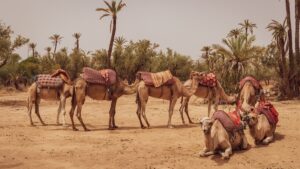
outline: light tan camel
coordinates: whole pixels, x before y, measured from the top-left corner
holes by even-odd
[[[58,100],[59,102],[59,106],[57,112],[57,117],[56,122],[58,125],[60,124],[59,119],[61,111],[63,112],[63,123],[64,127],[66,125],[65,118],[66,112],[65,108],[66,100],[67,98],[72,96],[73,92],[72,82],[63,74],[59,74],[57,75],[63,77],[64,81],[62,86],[59,88],[38,88],[36,82],[31,85],[28,90],[28,94],[27,103],[28,113],[30,121],[30,125],[34,125],[31,114],[32,110],[33,104],[35,104],[35,112],[37,116],[42,124],[42,125],[46,125],[45,124],[40,115],[39,110],[39,106],[41,99],[46,100]]]
[[[70,116],[72,124],[72,127],[74,131],[75,131],[79,130],[75,127],[73,118],[75,109],[77,106],[77,117],[85,131],[89,131],[89,130],[85,125],[82,119],[81,115],[82,107],[85,101],[85,97],[88,96],[93,99],[96,100],[107,100],[108,91],[108,87],[106,85],[96,84],[87,83],[83,78],[79,78],[75,81],[74,88],[74,94],[72,98],[72,107],[70,111]],[[111,86],[109,90],[111,90],[111,104],[109,112],[109,129],[113,129],[117,128],[115,121],[116,107],[117,99],[124,94],[126,95],[135,93],[136,92],[137,82],[136,82],[132,85],[128,85],[120,79],[118,77],[116,83]]]
[[[197,88],[198,82],[198,77],[193,75],[193,73],[191,73],[192,79],[192,84],[190,89],[185,88],[179,79],[175,77],[173,77],[174,83],[171,85],[163,85],[159,87],[150,86],[145,84],[144,80],[140,80],[137,90],[137,113],[136,111],[141,127],[142,128],[146,128],[145,127],[142,121],[141,116],[143,116],[143,118],[146,123],[149,129],[150,125],[147,119],[145,111],[147,102],[149,97],[150,96],[156,98],[158,98],[170,101],[169,106],[169,110],[168,127],[172,129],[171,121],[174,107],[178,98],[182,96],[189,97],[195,93]]]
[[[228,96],[225,92],[219,81],[217,81],[217,83],[216,87],[211,87],[203,86],[199,85],[194,95],[201,98],[207,98],[208,102],[208,117],[210,117],[211,107],[211,106],[214,101],[214,110],[217,111],[218,109],[218,105],[220,101],[220,99],[224,100],[227,103],[235,103],[237,98],[236,96]],[[189,123],[193,123],[190,118],[188,110],[188,105],[190,98],[191,97],[182,97],[181,100],[181,106],[179,110],[181,115],[183,125],[185,122],[183,115],[183,112],[184,110],[186,114],[189,121]],[[184,84],[185,87],[190,88],[191,86],[192,81],[189,79]]]
[[[247,115],[247,119],[246,121],[249,127],[250,134],[253,138],[255,140],[255,144],[261,144],[259,143],[265,144],[269,144],[274,138],[274,134],[276,129],[276,125],[271,125],[268,120],[266,116],[264,114],[250,113]]]
[[[218,153],[225,159],[229,159],[230,155],[232,154],[232,150],[239,149],[239,148],[243,149],[247,149],[248,147],[248,142],[245,136],[242,132],[237,131],[233,133],[233,137],[230,138],[228,133],[219,120],[215,120],[215,121],[212,120],[208,117],[204,117],[200,122],[201,127],[204,135],[204,140],[205,146],[203,150],[204,151],[199,152],[200,157],[204,157]]]

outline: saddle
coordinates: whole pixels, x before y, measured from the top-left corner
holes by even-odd
[[[208,87],[215,87],[217,85],[217,81],[216,76],[214,73],[208,73],[200,75],[203,77],[201,79],[200,77],[199,84],[200,85]]]
[[[248,76],[244,78],[239,82],[239,89],[241,90],[246,82],[248,81],[253,85],[256,90],[258,90],[262,89],[262,87],[258,81],[258,79],[257,81],[254,77],[250,76]]]
[[[72,84],[71,79],[69,75],[65,70],[61,69],[57,69],[52,75],[51,73],[51,77],[55,77],[59,76],[64,82],[70,85]]]
[[[85,67],[84,66],[82,76],[84,80],[85,80],[89,83],[95,84],[108,85],[112,85],[116,83],[117,79],[116,72],[114,70],[110,69],[104,69],[99,71],[91,68]]]
[[[226,130],[227,132],[234,133],[232,132],[243,130],[243,125],[239,116],[237,112],[236,111],[227,113],[221,110],[215,111],[212,117],[213,120],[219,120],[220,122]]]
[[[137,78],[144,81],[146,85],[150,86],[159,87],[163,85],[171,85],[175,82],[171,73],[169,70],[165,71],[156,73],[144,72],[141,71],[137,73]]]
[[[278,119],[279,114],[273,105],[269,102],[264,101],[260,101],[258,107],[257,107],[255,112],[259,114],[264,114],[267,118],[269,122],[271,125],[275,125],[277,124],[279,120]]]
[[[37,87],[40,88],[58,88],[62,86],[63,84],[63,80],[59,77],[52,77],[51,75],[47,74],[39,74],[41,75],[37,75],[36,79]]]

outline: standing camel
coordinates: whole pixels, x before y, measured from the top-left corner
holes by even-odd
[[[77,117],[85,131],[89,131],[89,130],[85,125],[82,119],[81,115],[82,107],[85,101],[85,97],[88,96],[93,99],[96,100],[111,100],[111,104],[109,112],[109,128],[107,129],[113,129],[117,128],[115,121],[116,107],[117,99],[124,94],[127,95],[132,94],[136,92],[136,89],[137,83],[132,84],[134,85],[129,85],[127,84],[117,77],[115,71],[114,71],[110,69],[105,70],[108,71],[112,73],[114,77],[115,81],[113,84],[108,84],[92,83],[88,82],[88,80],[81,77],[76,80],[74,84],[74,94],[72,98],[72,106],[70,112],[70,116],[72,124],[72,127],[74,131],[75,131],[79,130],[75,127],[73,118],[75,109],[77,106]],[[96,70],[92,70],[89,68],[84,68],[84,72],[86,70],[94,72]]]
[[[60,69],[53,74],[48,76],[51,77],[55,77],[59,76],[62,80],[62,84],[55,87],[54,87],[47,86],[41,87],[39,83],[39,79],[30,86],[28,90],[28,94],[27,103],[28,113],[30,121],[30,125],[34,125],[31,114],[32,110],[33,104],[35,104],[35,112],[37,116],[42,124],[42,125],[46,125],[42,119],[39,112],[39,106],[41,99],[48,100],[59,100],[59,105],[57,113],[57,118],[56,122],[58,126],[60,124],[59,119],[61,111],[63,111],[63,123],[64,127],[66,125],[65,118],[66,112],[65,107],[66,99],[72,95],[73,90],[72,83],[67,73]]]
[[[211,107],[213,101],[214,103],[214,110],[216,111],[218,110],[218,106],[220,99],[224,100],[227,103],[232,103],[236,102],[236,96],[228,96],[225,92],[219,81],[216,81],[216,85],[215,87],[211,87],[202,85],[199,84],[196,91],[194,95],[201,98],[207,98],[208,100],[208,117],[210,117]],[[193,123],[190,118],[188,110],[188,105],[190,98],[191,97],[182,97],[181,104],[181,106],[179,110],[180,112],[183,124],[185,124],[184,118],[183,115],[183,111],[185,111],[189,121],[189,123]],[[192,80],[188,79],[183,85],[188,88],[190,88],[192,83]]]
[[[252,76],[248,76],[246,77],[240,81],[239,86],[240,93],[239,94],[237,107],[240,111],[239,112],[241,115],[243,117],[253,110],[255,106],[255,105],[264,94],[261,86],[257,80],[253,77]]]
[[[189,97],[195,93],[197,88],[198,81],[197,76],[195,76],[193,72],[191,73],[192,81],[191,89],[188,89],[184,87],[179,79],[173,76],[171,80],[174,82],[168,85],[168,82],[163,84],[159,87],[156,87],[152,85],[147,85],[147,83],[141,78],[141,74],[138,73],[138,77],[140,81],[139,80],[137,91],[137,113],[136,111],[141,127],[142,128],[146,128],[145,127],[141,119],[141,115],[146,123],[149,129],[150,125],[147,119],[145,111],[147,102],[149,97],[149,96],[170,101],[169,106],[169,110],[168,127],[172,129],[171,118],[172,120],[173,110],[175,105],[178,98],[182,96]]]

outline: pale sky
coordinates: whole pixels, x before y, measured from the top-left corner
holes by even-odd
[[[129,40],[149,39],[153,42],[160,44],[161,50],[169,47],[180,53],[196,58],[200,56],[200,50],[203,46],[217,43],[221,43],[222,38],[226,37],[227,33],[245,19],[249,19],[252,22],[256,23],[258,27],[255,31],[257,40],[256,43],[260,45],[265,45],[269,43],[271,39],[271,33],[265,29],[267,25],[273,19],[282,22],[285,16],[285,0],[124,0],[127,5],[118,15],[117,28],[116,36],[122,36]],[[106,6],[102,0],[0,0],[0,20],[7,25],[10,25],[16,34],[20,34],[31,39],[31,41],[37,43],[37,50],[41,53],[45,53],[44,48],[52,45],[49,37],[56,32],[64,37],[58,48],[66,46],[70,51],[74,46],[74,39],[71,34],[79,31],[82,35],[80,42],[81,48],[87,51],[97,49],[108,48],[110,36],[109,29],[110,18],[106,18],[100,21],[101,13],[95,11],[96,8]],[[28,45],[17,51],[24,57],[27,57],[28,49]],[[294,13],[294,6],[291,0],[291,13]]]

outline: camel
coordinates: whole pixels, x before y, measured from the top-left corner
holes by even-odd
[[[115,123],[116,106],[117,100],[117,99],[123,95],[127,95],[134,94],[136,91],[137,82],[136,81],[133,85],[129,85],[124,82],[119,78],[116,79],[116,83],[115,83],[110,86],[108,86],[104,84],[95,84],[89,83],[84,79],[80,77],[80,78],[76,79],[74,86],[74,94],[72,97],[72,106],[70,112],[70,116],[72,124],[72,128],[75,132],[79,130],[75,127],[73,118],[75,109],[77,106],[77,117],[82,126],[85,131],[90,131],[85,125],[82,119],[81,115],[82,107],[85,101],[85,97],[88,96],[93,99],[96,100],[111,100],[111,104],[109,112],[109,127],[108,129],[112,130],[118,128]],[[109,89],[111,93],[111,94],[110,98],[107,98],[109,94]]]
[[[72,96],[73,92],[72,82],[71,82],[69,77],[68,74],[67,75],[65,71],[59,69],[52,76],[60,76],[63,80],[62,86],[58,88],[39,88],[37,82],[35,82],[29,87],[28,91],[27,106],[30,123],[31,126],[35,126],[34,125],[31,114],[32,110],[33,104],[35,104],[35,112],[40,121],[42,125],[46,125],[42,119],[39,112],[39,106],[41,99],[46,100],[58,100],[59,102],[59,106],[57,111],[57,115],[56,124],[60,126],[60,122],[59,118],[62,111],[63,113],[63,121],[62,123],[64,127],[66,124],[65,118],[66,112],[65,108],[66,100],[67,98]]]
[[[201,127],[204,135],[204,139],[205,147],[199,154],[200,157],[204,157],[218,153],[225,159],[229,159],[230,155],[232,154],[232,150],[239,149],[237,148],[246,149],[248,148],[248,142],[243,132],[237,131],[234,132],[232,137],[230,138],[229,134],[219,120],[214,120],[214,122],[211,118],[207,117],[205,117],[201,119],[200,124]]]
[[[220,101],[220,99],[222,99],[227,103],[232,103],[236,102],[237,97],[235,96],[228,96],[225,92],[219,81],[216,82],[216,87],[211,87],[200,85],[198,86],[196,91],[194,95],[201,98],[207,98],[208,102],[208,117],[210,117],[211,107],[213,100],[214,102],[214,110],[217,111],[218,109],[218,105]],[[182,123],[185,124],[185,121],[183,116],[183,112],[184,110],[186,114],[189,122],[190,124],[193,123],[190,118],[188,110],[188,106],[190,98],[191,97],[182,97],[181,100],[181,105],[179,110],[181,115]],[[189,79],[184,84],[184,86],[190,88],[191,86],[192,81]]]
[[[243,117],[253,110],[255,106],[255,105],[259,100],[260,98],[264,96],[263,91],[261,86],[257,80],[250,76],[247,77],[241,80],[239,88],[240,88],[240,94],[239,92],[238,102],[237,106],[242,117]]]
[[[159,87],[156,87],[149,85],[146,84],[145,81],[140,78],[139,81],[137,89],[137,111],[136,111],[140,124],[141,128],[145,128],[145,127],[142,121],[142,116],[146,123],[148,128],[150,128],[150,125],[147,119],[145,111],[146,107],[146,106],[149,96],[165,100],[169,100],[169,110],[168,126],[169,128],[173,128],[171,124],[171,121],[174,107],[178,98],[182,96],[189,97],[193,95],[196,91],[198,83],[198,77],[197,75],[196,77],[194,72],[191,73],[192,78],[192,82],[190,90],[185,87],[184,87],[180,80],[176,77],[173,76],[173,79],[174,83],[169,85],[165,84]]]

